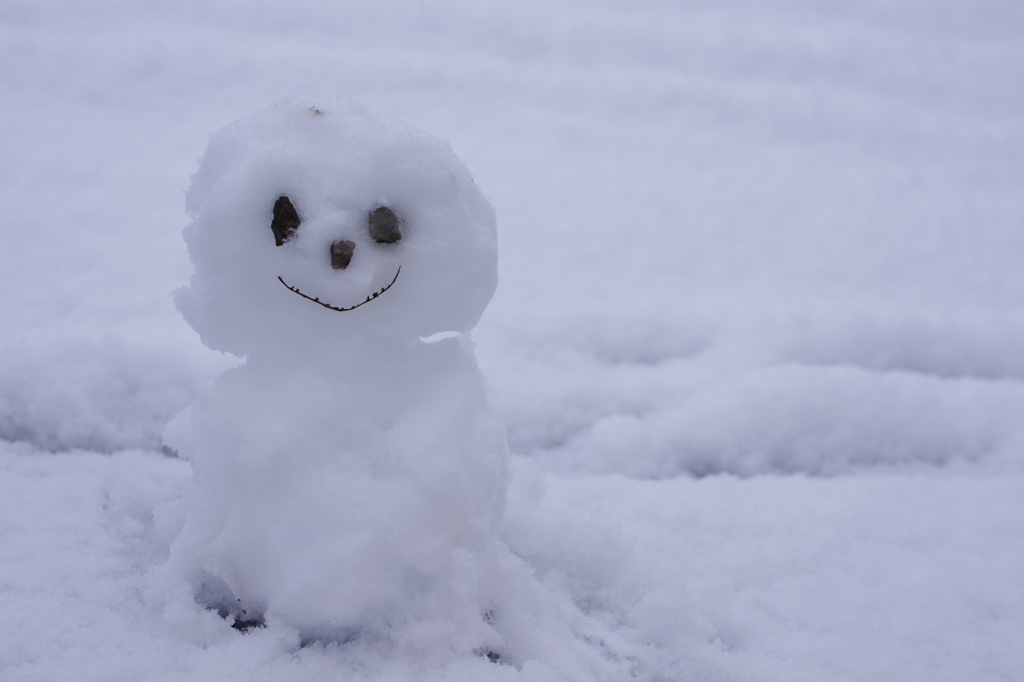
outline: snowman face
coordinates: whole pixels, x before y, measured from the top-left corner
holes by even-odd
[[[393,210],[385,206],[380,206],[367,213],[367,230],[373,242],[379,245],[393,244],[401,240],[400,220]],[[302,223],[290,199],[286,196],[280,196],[275,203],[271,226],[277,246],[282,246],[294,237],[295,232]],[[286,282],[283,277],[278,276],[278,280],[288,289],[303,298],[336,312],[348,312],[373,301],[395,284],[402,267],[398,265],[393,279],[386,285],[368,295],[365,300],[347,307],[340,307],[304,293],[297,287]],[[351,263],[356,246],[355,242],[345,239],[341,239],[331,243],[329,250],[329,257],[332,269],[345,270]]]
[[[214,137],[189,192],[188,205],[195,218],[184,234],[196,270],[188,287],[177,293],[178,306],[209,347],[238,354],[302,352],[333,348],[345,336],[384,336],[412,339],[444,331],[466,332],[474,326],[496,286],[496,239],[493,213],[466,170],[445,144],[410,128],[375,118],[357,106],[313,107],[283,104],[227,127]]]

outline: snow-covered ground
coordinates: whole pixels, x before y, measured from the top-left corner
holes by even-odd
[[[365,3],[186,1],[166,2],[6,0],[0,7],[0,212],[4,246],[0,253],[0,680],[539,679],[592,676],[582,664],[512,666],[378,642],[306,646],[284,625],[239,633],[213,614],[167,614],[147,595],[179,525],[188,464],[160,451],[162,426],[197,395],[204,382],[238,361],[206,350],[175,310],[168,294],[189,278],[183,194],[211,132],[288,95],[346,95],[449,140],[498,211],[500,251],[499,291],[474,334],[478,357],[516,456],[504,538],[546,584],[604,627],[609,652],[640,680],[1012,680],[1024,677],[1024,219],[1024,8],[1012,0],[692,2]]]

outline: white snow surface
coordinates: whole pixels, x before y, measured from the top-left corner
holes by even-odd
[[[1024,270],[1024,10],[1012,0],[617,2],[419,3],[397,0],[376,3],[8,0],[0,7],[0,212],[5,240],[0,320],[0,680],[490,680],[1012,680],[1024,678]],[[284,621],[241,633],[182,591],[167,609],[152,587],[183,522],[190,465],[162,448],[163,426],[237,359],[207,350],[175,309],[169,293],[190,280],[184,192],[213,131],[282,98],[350,97],[449,141],[497,212],[499,288],[472,335],[493,408],[506,422],[513,457],[506,515],[497,531],[534,582],[501,587],[561,619],[536,620],[534,654],[505,663],[434,644],[437,632],[313,643]]]

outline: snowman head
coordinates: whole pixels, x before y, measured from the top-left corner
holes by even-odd
[[[184,233],[195,271],[188,286],[175,293],[178,307],[208,347],[240,355],[326,350],[351,337],[413,339],[447,331],[466,333],[476,324],[496,286],[496,229],[493,211],[447,144],[410,127],[376,117],[354,103],[312,106],[287,102],[230,125],[213,136],[186,198],[193,220]]]

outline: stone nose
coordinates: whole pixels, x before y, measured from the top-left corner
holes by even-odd
[[[330,248],[331,265],[335,269],[343,269],[347,268],[351,261],[356,245],[353,241],[341,240],[333,243]]]

